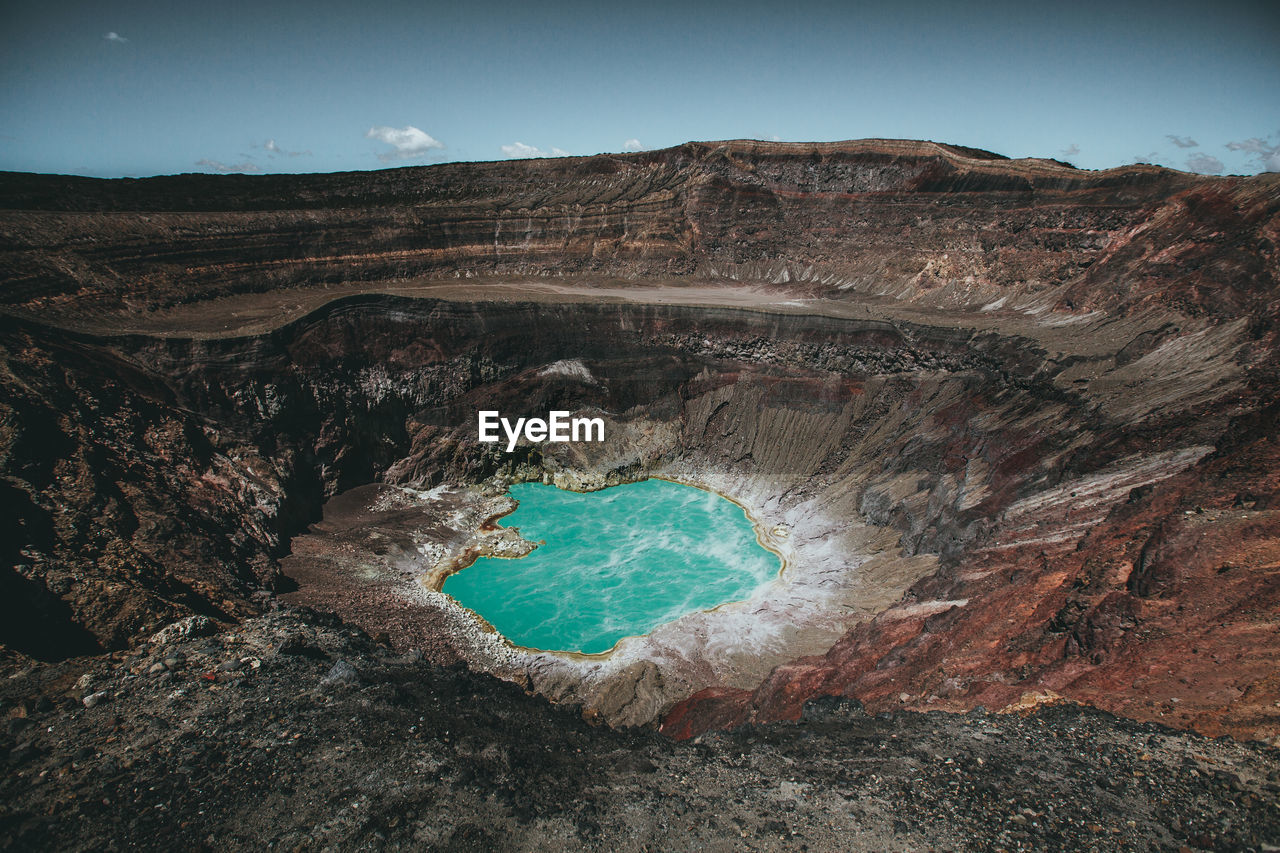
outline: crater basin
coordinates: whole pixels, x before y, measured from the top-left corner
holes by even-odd
[[[652,479],[580,494],[537,483],[517,484],[509,490],[519,507],[501,522],[539,546],[527,555],[516,559],[484,557],[446,579],[442,591],[481,616],[511,642],[527,648],[595,654],[609,651],[624,637],[646,633],[685,614],[748,598],[757,587],[774,579],[783,565],[779,556],[761,544],[751,520],[740,506],[716,493],[670,481]]]

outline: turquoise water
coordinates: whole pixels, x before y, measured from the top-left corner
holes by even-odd
[[[582,494],[533,483],[514,485],[509,493],[520,505],[500,523],[517,528],[526,540],[545,542],[524,558],[510,559],[484,557],[446,579],[442,590],[481,616],[512,642],[530,648],[595,653],[609,650],[622,637],[643,634],[686,613],[747,598],[758,585],[775,577],[781,566],[779,556],[761,546],[742,507],[711,492],[663,480],[649,480]]]

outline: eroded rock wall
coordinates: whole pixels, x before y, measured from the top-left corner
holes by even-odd
[[[71,619],[105,646],[118,646],[154,623],[190,609],[226,616],[242,612],[255,589],[271,589],[289,537],[316,515],[322,497],[380,478],[428,486],[444,481],[478,482],[498,474],[529,476],[521,466],[598,472],[635,480],[672,462],[769,483],[795,503],[822,493],[833,510],[903,528],[907,552],[936,549],[940,536],[964,537],[944,522],[962,501],[974,511],[973,494],[938,476],[948,465],[939,441],[964,454],[983,441],[928,420],[978,396],[984,408],[1019,394],[989,368],[996,358],[950,333],[906,342],[895,330],[862,323],[813,325],[802,318],[647,306],[482,305],[360,298],[337,304],[263,337],[203,340],[71,335],[17,320],[8,327],[8,470],[23,555],[13,555],[24,579],[73,604]],[[576,458],[550,459],[528,445],[512,456],[476,442],[475,411],[483,406],[521,417],[559,407],[602,413],[625,440],[575,448]],[[666,431],[634,430],[638,422],[671,425]],[[582,369],[566,373],[548,368],[569,360]]]
[[[836,144],[704,143],[639,154],[429,167],[315,176],[184,176],[113,181],[10,174],[0,176],[0,256],[7,274],[2,301],[12,308],[57,311],[90,324],[104,311],[147,311],[209,298],[294,287],[434,278],[573,276],[628,279],[707,277],[792,287],[843,298],[873,296],[926,307],[1129,312],[1157,306],[1221,318],[1255,312],[1275,291],[1277,262],[1277,178],[1203,178],[1145,165],[1092,173],[1044,160],[1008,161],[983,152],[938,144],[871,140]]]

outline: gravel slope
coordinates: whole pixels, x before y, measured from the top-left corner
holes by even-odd
[[[205,637],[218,626],[194,616],[134,652],[20,670],[0,684],[5,717],[0,849],[111,850],[115,849],[750,850],[1178,850],[1265,850],[1280,845],[1280,752],[1264,745],[1204,738],[1068,705],[1042,708],[1030,715],[893,713],[870,717],[853,701],[828,699],[808,705],[800,723],[738,728],[678,744],[649,731],[588,727],[572,709],[555,708],[509,684],[394,652],[328,616],[288,607]]]

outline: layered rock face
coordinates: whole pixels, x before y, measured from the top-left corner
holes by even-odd
[[[51,659],[121,646],[185,613],[240,619],[289,586],[278,563],[329,497],[379,481],[389,488],[489,488],[531,477],[587,488],[658,474],[710,486],[740,499],[758,518],[795,532],[793,561],[831,605],[821,618],[776,611],[742,623],[744,648],[713,652],[664,634],[626,660],[625,675],[585,692],[569,684],[589,677],[542,662],[485,666],[618,724],[653,721],[678,737],[750,721],[794,719],[815,695],[853,696],[874,709],[1004,707],[1027,694],[1071,698],[1139,719],[1247,737],[1280,737],[1276,617],[1280,586],[1280,479],[1275,424],[1280,179],[1200,178],[1145,166],[1096,173],[926,143],[871,142],[826,145],[700,144],[645,154],[322,176],[206,177],[114,181],[11,175],[0,180],[3,288],[3,484],[6,500],[4,645],[13,653]],[[605,416],[613,442],[556,449],[523,445],[511,456],[475,441],[478,407],[520,417],[562,408]],[[346,614],[373,630],[397,627],[350,603]],[[344,578],[339,605],[374,587]],[[438,655],[472,658],[445,637]]]
[[[185,176],[118,181],[7,175],[2,197],[6,305],[60,309],[63,317],[122,307],[143,312],[216,296],[304,285],[483,276],[702,277],[803,285],[814,293],[875,294],[922,306],[979,308],[1004,298],[1003,306],[1129,309],[1155,304],[1197,315],[1233,316],[1266,303],[1273,281],[1274,177],[1207,179],[1142,165],[1092,174],[1038,159],[1010,162],[986,153],[928,143],[873,141],[835,144],[703,143],[638,154],[306,176]]]

